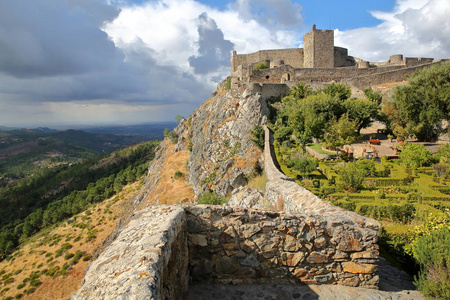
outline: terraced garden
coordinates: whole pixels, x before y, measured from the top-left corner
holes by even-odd
[[[378,220],[383,227],[380,237],[381,250],[383,255],[401,264],[411,267],[410,271],[414,272],[414,266],[408,266],[411,262],[406,254],[410,252],[409,245],[416,238],[419,231],[437,219],[448,220],[450,208],[450,179],[444,174],[439,174],[431,167],[408,168],[401,165],[399,160],[389,160],[384,157],[376,160],[360,159],[352,163],[362,165],[367,171],[357,191],[353,192],[346,191],[340,170],[347,164],[344,160],[324,161],[315,161],[318,166],[317,170],[304,174],[293,167],[289,167],[291,161],[303,151],[298,147],[285,147],[275,141],[275,151],[282,170],[288,177],[296,178],[296,182],[323,199],[343,208]]]

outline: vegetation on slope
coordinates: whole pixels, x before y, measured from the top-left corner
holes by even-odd
[[[24,179],[13,185],[0,189],[0,220],[2,227],[0,231],[0,258],[4,258],[13,252],[20,243],[40,230],[70,217],[81,212],[94,203],[98,203],[120,191],[123,186],[134,181],[145,173],[149,162],[154,156],[154,150],[158,143],[154,141],[116,151],[107,157],[92,159],[83,163],[48,170],[38,175]]]

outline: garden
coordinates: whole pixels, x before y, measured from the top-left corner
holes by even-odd
[[[446,62],[440,66],[420,71],[409,79],[409,83],[395,88],[389,101],[384,100],[381,93],[368,89],[364,90],[365,98],[352,98],[350,87],[339,83],[332,83],[321,89],[314,90],[303,82],[293,86],[289,95],[279,99],[271,98],[268,104],[271,112],[269,128],[273,131],[275,152],[282,171],[319,197],[335,205],[379,221],[383,225],[379,235],[380,254],[397,266],[416,276],[415,283],[425,296],[434,299],[450,299],[450,293],[450,154],[450,143],[440,143],[438,147],[429,147],[430,143],[445,135],[449,128],[442,125],[449,121],[450,105],[450,63]],[[373,136],[363,136],[364,129],[370,127],[374,121],[382,122],[386,128],[381,131],[375,131]],[[360,148],[358,155],[351,150]],[[382,152],[385,147],[392,150]]]

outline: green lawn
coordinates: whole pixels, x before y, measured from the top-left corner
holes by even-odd
[[[336,152],[334,151],[327,151],[322,149],[322,143],[312,143],[307,145],[315,151],[320,154],[327,155],[336,155]]]

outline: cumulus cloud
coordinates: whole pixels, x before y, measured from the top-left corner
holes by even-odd
[[[391,54],[401,54],[412,57],[424,57],[445,58],[450,57],[450,20],[448,17],[450,14],[450,3],[446,0],[398,0],[393,12],[386,12],[374,11],[372,15],[383,22],[376,27],[368,28],[361,28],[342,32],[336,31],[336,44],[348,48],[350,52],[350,54],[371,61],[380,61],[387,60]]]
[[[216,23],[213,19],[209,18],[206,12],[200,15],[198,19],[199,23],[198,28],[199,39],[198,40],[198,55],[196,55],[189,57],[189,64],[194,68],[195,73],[204,74],[215,71],[221,67],[229,65],[234,44],[228,40],[224,40],[223,32],[218,28]]]

